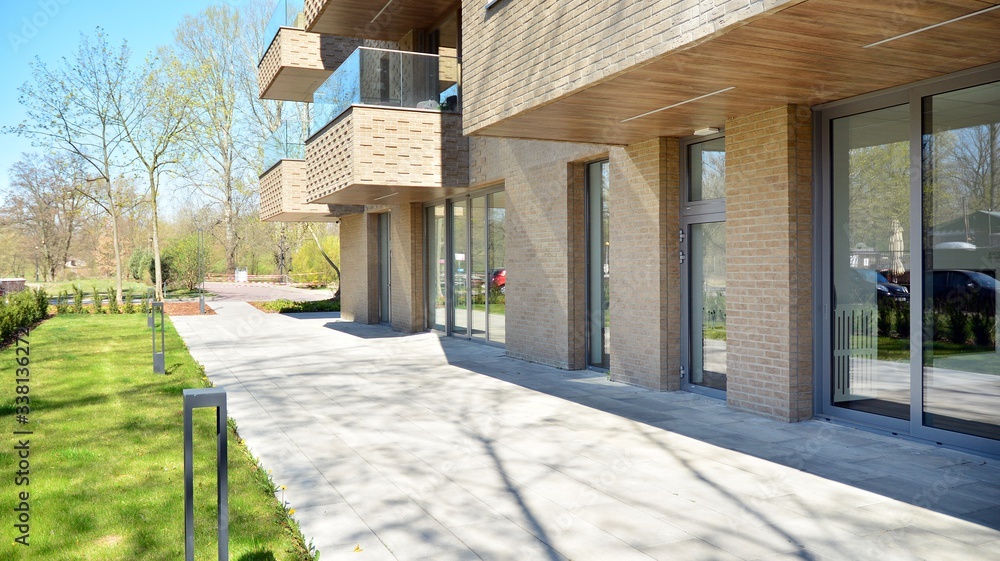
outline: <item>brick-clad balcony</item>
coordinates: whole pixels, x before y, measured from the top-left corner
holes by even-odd
[[[306,19],[303,10],[302,0],[280,0],[263,33],[258,70],[259,98],[303,102],[311,102],[313,92],[361,45],[378,48],[397,48],[395,42],[311,33],[305,30]]]
[[[395,41],[413,29],[426,29],[431,27],[443,14],[457,5],[455,0],[397,0],[387,3],[382,2],[374,3],[369,0],[304,0],[305,29],[314,33],[319,33]]]
[[[302,142],[305,132],[304,124],[294,121],[288,121],[283,123],[271,136],[265,146],[265,164],[266,170],[260,177],[260,218],[265,221],[286,222],[332,221],[339,216],[363,211],[363,207],[306,203],[306,192],[307,180],[304,143]]]
[[[306,102],[311,102],[314,92],[353,51],[363,43],[363,39],[314,34],[299,29],[280,27],[258,65],[258,79],[260,98],[267,99]]]
[[[366,204],[395,204],[409,202],[425,202],[458,193],[468,184],[468,139],[461,134],[461,115],[457,114],[383,107],[353,106],[309,142],[306,149],[306,163],[308,187],[307,200],[313,203]]]
[[[315,93],[309,139],[306,144],[307,200],[311,203],[347,204],[390,204],[428,201],[454,194],[468,186],[468,140],[462,134],[458,83],[460,76],[458,61],[439,56],[361,47]]]

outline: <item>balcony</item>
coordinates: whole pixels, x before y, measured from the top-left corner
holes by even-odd
[[[387,3],[373,3],[368,0],[305,0],[304,12],[306,21],[305,30],[315,33],[361,37],[383,40],[396,41],[412,29],[429,29],[447,11],[455,6],[455,0],[396,1]]]
[[[329,221],[340,215],[363,211],[363,207],[347,208],[340,206],[332,209],[330,205],[306,203],[306,177],[305,146],[303,142],[305,127],[303,123],[290,121],[284,123],[274,132],[265,145],[265,162],[266,170],[260,177],[260,218],[265,221],[286,222]]]
[[[356,50],[315,93],[309,139],[306,144],[306,167],[308,175],[308,201],[312,203],[343,204],[390,204],[427,201],[457,193],[468,185],[468,141],[461,133],[462,122],[459,97],[460,65],[456,58],[362,47]]]
[[[264,99],[311,102],[313,93],[354,50],[366,42],[358,38],[321,35],[304,31],[305,17],[302,11],[302,0],[280,0],[265,29],[258,68],[259,96]]]

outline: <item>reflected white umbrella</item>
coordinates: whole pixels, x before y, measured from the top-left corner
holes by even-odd
[[[889,247],[892,258],[892,272],[896,275],[901,275],[905,273],[905,269],[902,260],[902,256],[904,249],[903,229],[898,219],[893,219],[891,223],[892,232],[890,239]]]

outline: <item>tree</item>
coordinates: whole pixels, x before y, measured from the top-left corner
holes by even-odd
[[[98,27],[93,40],[83,35],[74,60],[63,58],[60,67],[51,68],[38,58],[32,65],[34,80],[21,86],[19,101],[26,109],[27,119],[17,127],[4,130],[32,138],[40,145],[60,150],[79,158],[85,164],[86,172],[76,186],[79,192],[108,214],[112,231],[118,300],[122,299],[122,259],[119,235],[119,222],[124,206],[130,203],[121,200],[113,180],[125,162],[125,136],[114,110],[114,99],[127,80],[130,51],[125,43],[117,50],[111,48],[103,31]]]
[[[169,167],[177,163],[180,155],[179,145],[183,134],[189,126],[191,113],[188,92],[175,78],[183,72],[181,65],[169,50],[160,48],[157,56],[147,62],[143,73],[132,73],[123,81],[124,87],[113,89],[111,98],[115,116],[127,142],[135,154],[136,160],[146,176],[151,215],[152,251],[154,270],[153,278],[156,300],[164,300],[158,222],[158,199],[162,175]]]
[[[239,118],[239,104],[238,72],[245,62],[240,55],[237,40],[245,26],[237,10],[227,5],[209,7],[199,15],[184,17],[175,36],[178,56],[184,69],[182,80],[191,100],[192,124],[187,140],[193,158],[185,173],[189,185],[205,197],[219,206],[222,212],[227,271],[235,270],[239,240],[237,225],[240,214],[248,207],[247,202],[253,195],[248,178],[251,172],[239,155],[248,149],[247,130]]]
[[[38,255],[41,259],[45,278],[54,280],[58,271],[69,259],[73,245],[81,229],[85,211],[85,199],[73,183],[73,179],[79,176],[77,163],[65,156],[49,154],[43,156],[26,154],[12,167],[10,187],[2,213],[5,222],[14,225],[22,235],[38,248]]]

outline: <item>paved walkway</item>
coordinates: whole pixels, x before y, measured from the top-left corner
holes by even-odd
[[[785,424],[730,410],[718,401],[686,393],[660,393],[613,383],[591,371],[568,372],[505,358],[502,349],[428,334],[400,335],[385,327],[341,322],[336,315],[268,316],[241,302],[217,302],[218,316],[174,317],[173,322],[212,380],[230,393],[230,411],[247,443],[273,475],[306,535],[328,561],[338,559],[641,560],[967,560],[1000,559],[1000,462],[818,421]]]

